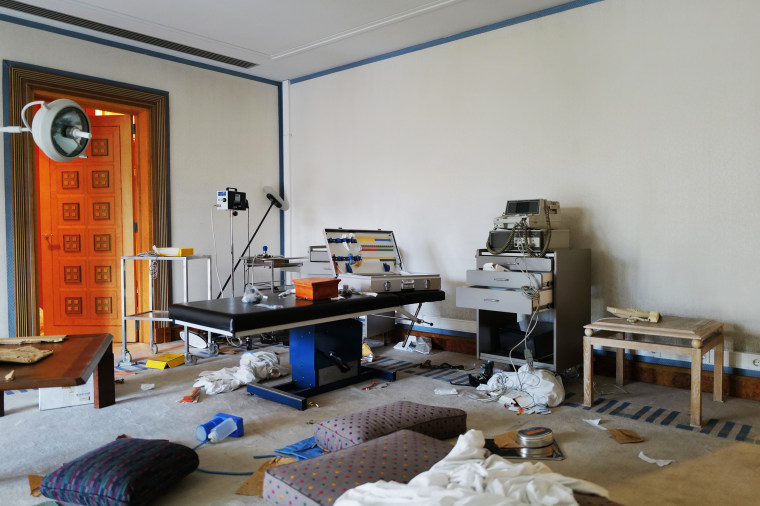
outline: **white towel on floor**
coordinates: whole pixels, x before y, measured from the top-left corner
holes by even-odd
[[[455,447],[448,455],[429,470],[418,475],[407,484],[382,481],[361,485],[346,492],[337,499],[336,506],[386,506],[409,504],[416,506],[448,506],[513,505],[530,504],[560,506],[577,504],[573,496],[573,491],[608,497],[607,490],[592,483],[554,473],[545,464],[527,462],[513,463],[497,455],[486,456],[484,436],[480,430],[470,430],[460,437]]]
[[[195,382],[193,387],[203,387],[206,394],[209,395],[232,391],[245,384],[259,382],[266,379],[275,378],[289,374],[290,370],[289,366],[279,364],[279,359],[276,354],[264,351],[250,353],[246,353],[241,356],[240,366],[222,369],[217,371],[203,371]]]

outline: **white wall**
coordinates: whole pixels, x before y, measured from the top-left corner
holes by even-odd
[[[546,198],[560,201],[573,246],[592,248],[592,318],[603,317],[606,304],[725,321],[729,350],[760,351],[759,270],[757,266],[760,172],[760,3],[748,0],[697,3],[686,0],[608,0],[598,3],[290,86],[290,188],[293,254],[304,253],[308,245],[322,243],[320,230],[325,227],[383,228],[395,230],[408,270],[440,272],[448,299],[425,309],[443,328],[473,328],[474,311],[456,308],[455,287],[465,284],[465,271],[473,266],[475,249],[482,247],[493,221],[509,199]]]
[[[161,90],[169,93],[171,232],[174,246],[193,247],[198,254],[211,254],[213,249],[211,235],[211,207],[215,202],[216,190],[231,186],[247,192],[251,207],[251,229],[257,225],[268,205],[261,191],[264,185],[279,186],[279,155],[277,86],[257,82],[28,28],[0,21],[0,59],[13,61]],[[226,212],[214,211],[221,282],[229,275],[229,218]],[[272,212],[252,245],[256,254],[265,243],[275,252],[279,251],[279,216]],[[248,237],[245,212],[234,220],[236,252],[241,254]],[[0,335],[8,334],[7,292],[3,288],[0,297]],[[205,298],[204,272],[191,280],[191,299]],[[5,228],[0,233],[0,254],[7,263]],[[7,286],[7,273],[4,267],[0,272],[0,286]],[[0,222],[6,223],[5,207],[0,209]],[[174,293],[179,301],[181,285],[177,281]],[[242,294],[242,285],[239,281],[235,288]],[[6,194],[0,181],[1,196]]]

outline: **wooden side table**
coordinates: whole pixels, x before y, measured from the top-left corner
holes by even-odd
[[[68,335],[64,341],[57,343],[43,343],[27,345],[42,349],[53,350],[53,354],[34,364],[18,364],[4,363],[0,364],[0,379],[12,370],[16,371],[13,381],[0,381],[0,416],[4,416],[4,394],[6,390],[27,389],[64,386],[84,385],[92,374],[94,382],[94,408],[102,408],[115,404],[114,367],[114,357],[112,349],[112,334],[104,334]],[[16,346],[18,345],[3,345],[0,338],[0,346]]]
[[[622,386],[624,382],[623,371],[625,349],[667,353],[690,357],[691,361],[691,402],[690,425],[697,427],[701,426],[701,391],[702,361],[704,354],[714,348],[714,379],[713,400],[722,402],[723,363],[724,343],[723,324],[717,321],[673,316],[662,316],[660,321],[656,323],[638,321],[631,323],[622,318],[605,318],[584,326],[585,334],[583,341],[584,371],[584,406],[591,406],[593,402],[593,344],[616,349],[616,383]],[[659,338],[671,338],[671,344],[657,342]]]

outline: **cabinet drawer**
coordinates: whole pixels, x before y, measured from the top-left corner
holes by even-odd
[[[553,272],[553,266],[552,257],[531,257],[507,255],[476,255],[476,267],[481,270],[486,263],[492,263],[501,265],[511,270],[516,271],[524,270],[531,271]]]
[[[466,273],[466,281],[468,285],[491,287],[514,289],[519,289],[523,286],[533,286],[541,288],[545,288],[550,286],[553,278],[553,274],[549,272],[528,272],[527,274],[522,272],[500,271],[468,270]],[[531,277],[530,281],[527,276]]]
[[[540,290],[538,299],[529,299],[519,290],[467,287],[457,287],[456,294],[456,305],[461,307],[524,314],[530,314],[538,307],[543,307],[552,303],[553,298],[552,289]]]

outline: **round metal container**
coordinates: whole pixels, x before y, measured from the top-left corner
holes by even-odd
[[[517,440],[519,444],[528,449],[541,448],[547,447],[554,442],[552,430],[544,427],[533,427],[520,430],[517,433]]]
[[[538,448],[520,448],[519,451],[521,457],[528,458],[550,458],[553,454],[553,446],[550,444],[549,446]]]

